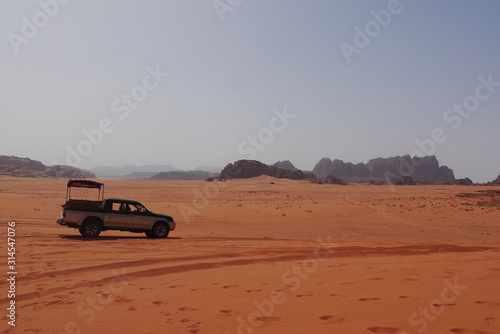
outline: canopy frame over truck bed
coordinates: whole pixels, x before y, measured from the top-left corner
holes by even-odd
[[[104,184],[96,181],[81,179],[70,179],[67,184],[66,202],[63,206],[79,204],[83,204],[86,206],[100,206],[104,198]],[[85,188],[98,189],[99,191],[98,196],[98,200],[96,201],[85,200],[71,199],[71,191],[73,187],[78,188]]]

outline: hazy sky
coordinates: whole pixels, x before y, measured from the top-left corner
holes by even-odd
[[[436,155],[440,162],[454,169],[456,178],[468,176],[477,182],[493,180],[500,172],[500,5],[498,1],[419,1],[203,0],[119,1],[83,0],[0,1],[0,85],[1,93],[0,154],[34,158],[48,164],[58,163],[87,168],[99,165],[150,164],[169,164],[182,169],[190,169],[200,165],[222,166],[237,159],[252,158],[268,163],[288,159],[299,168],[311,170],[322,156],[354,162],[366,162],[372,158],[416,153],[420,150]],[[415,142],[425,143],[424,150]]]

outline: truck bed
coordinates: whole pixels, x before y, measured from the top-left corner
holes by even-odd
[[[101,209],[103,203],[104,202],[100,201],[80,200],[70,199],[63,206],[63,207],[73,209],[87,209],[92,210]]]

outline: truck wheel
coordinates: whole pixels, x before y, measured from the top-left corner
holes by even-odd
[[[153,227],[151,231],[151,235],[155,238],[165,238],[168,236],[169,232],[169,228],[167,224],[162,222],[157,222]]]
[[[94,220],[91,220],[84,222],[79,229],[80,233],[85,237],[98,237],[101,231],[101,227],[100,223]]]

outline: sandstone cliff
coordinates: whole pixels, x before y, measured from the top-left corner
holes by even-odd
[[[244,178],[250,178],[262,175],[267,175],[278,178],[286,178],[296,180],[315,180],[316,178],[312,172],[306,172],[299,170],[289,170],[274,166],[267,165],[255,160],[239,160],[233,163],[229,163],[221,172],[219,178],[221,179]]]
[[[321,159],[312,170],[318,178],[322,179],[329,175],[333,175],[351,182],[355,182],[373,180],[389,180],[393,178],[400,178],[404,176],[410,176],[415,182],[432,183],[439,184],[448,183],[452,184],[455,180],[453,170],[445,166],[439,166],[439,163],[435,156],[429,156],[421,158],[413,157],[406,155],[387,158],[378,158],[370,160],[367,164],[360,163],[354,164],[340,160],[331,160],[328,158]]]

